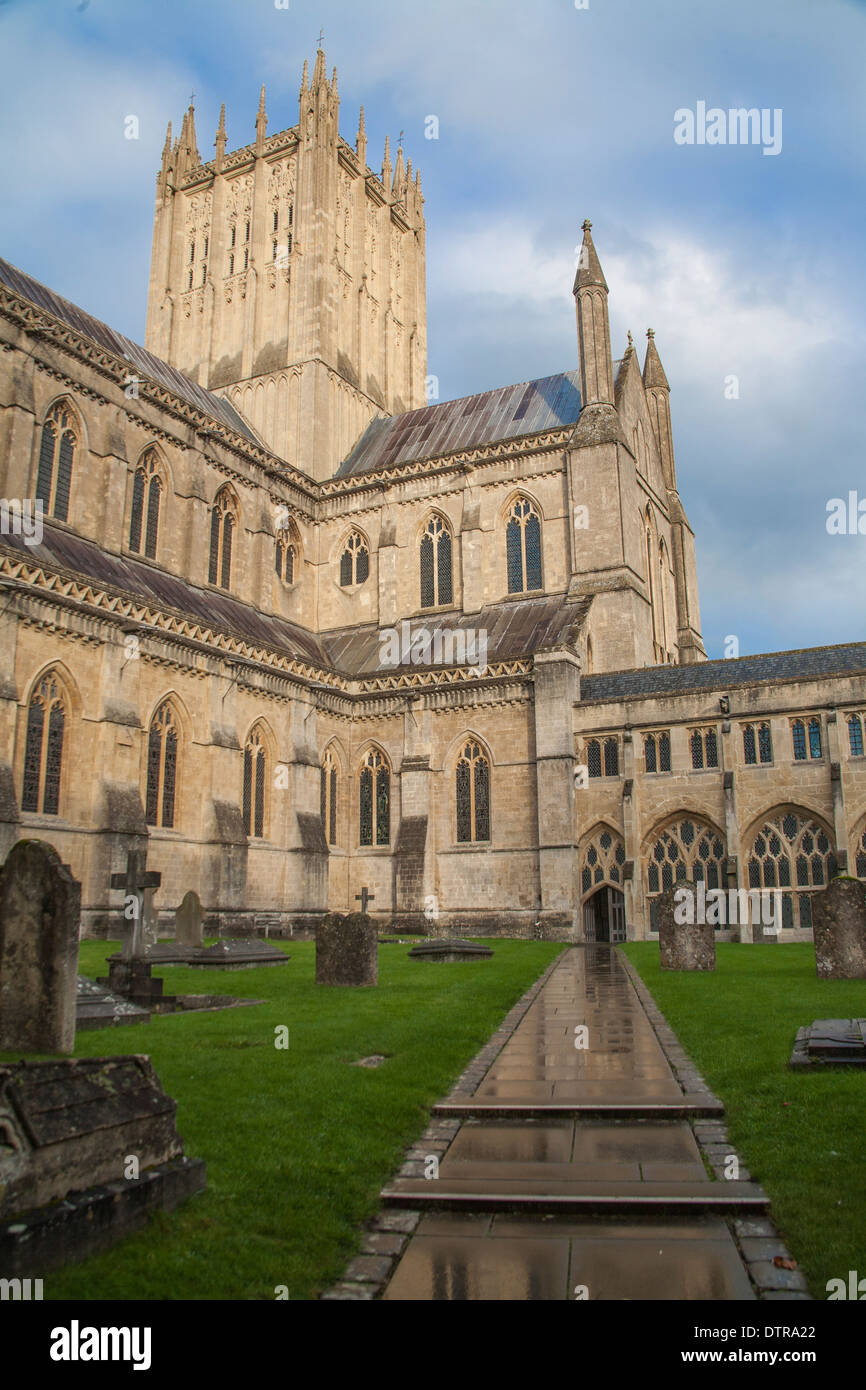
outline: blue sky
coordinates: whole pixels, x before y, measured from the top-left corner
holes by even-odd
[[[727,635],[738,637],[741,654],[862,639],[866,536],[827,534],[827,502],[853,491],[866,500],[862,211],[866,154],[866,5],[849,0],[593,0],[578,10],[573,0],[366,0],[290,0],[286,10],[266,0],[0,0],[0,121],[6,181],[0,216],[0,254],[132,337],[143,342],[155,178],[168,118],[178,125],[193,89],[201,156],[211,158],[220,102],[226,101],[229,149],[253,140],[259,85],[266,83],[270,131],[295,124],[300,70],[323,28],[328,65],[339,68],[342,135],[353,142],[361,102],[366,106],[369,163],[379,165],[386,131],[421,168],[428,226],[428,354],[443,399],[577,366],[572,283],[581,222],[588,215],[608,283],[614,355],[620,357],[630,328],[641,352],[651,325],[671,384],[679,489],[697,538],[704,637],[710,656],[722,656]],[[782,150],[775,157],[752,145],[677,145],[674,112],[706,106],[782,109]],[[124,139],[124,117],[139,116],[140,140]],[[439,118],[439,140],[425,140],[425,118]],[[739,398],[725,399],[726,378],[738,378]]]

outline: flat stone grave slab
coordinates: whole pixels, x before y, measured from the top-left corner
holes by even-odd
[[[409,952],[409,957],[420,960],[440,962],[453,962],[479,960],[491,958],[494,953],[491,948],[459,939],[452,940],[441,939],[414,946]]]
[[[823,1019],[799,1029],[788,1067],[795,1068],[814,1066],[825,1067],[866,1066],[866,1019]]]
[[[78,975],[77,981],[76,1031],[82,1031],[105,1027],[150,1022],[150,1011],[114,993],[107,988],[86,977]]]
[[[195,968],[228,969],[254,968],[287,964],[290,958],[287,954],[267,942],[253,938],[221,940],[208,947],[185,947],[174,942],[160,942],[148,948],[146,959],[151,966],[176,964]],[[120,956],[113,956],[110,961],[117,960]]]

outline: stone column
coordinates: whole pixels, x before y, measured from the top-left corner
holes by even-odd
[[[534,705],[536,760],[539,882],[541,891],[540,921],[542,933],[552,939],[572,939],[578,924],[579,895],[576,891],[575,868],[576,867],[573,706],[580,697],[580,663],[571,652],[536,652],[534,659]]]

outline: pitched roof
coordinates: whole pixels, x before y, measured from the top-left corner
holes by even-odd
[[[579,372],[575,370],[424,407],[390,417],[380,417],[372,421],[337,472],[338,477],[359,474],[409,461],[422,460],[507,439],[517,438],[576,423],[581,407]]]
[[[735,659],[721,659],[680,666],[657,666],[585,676],[581,678],[581,701],[588,704],[597,701],[683,693],[702,690],[723,691],[735,686],[774,681],[806,680],[832,676],[842,676],[866,673],[866,642],[747,656]]]
[[[103,349],[117,356],[128,359],[139,377],[152,379],[202,413],[211,417],[261,447],[261,443],[256,434],[229,402],[200,386],[189,378],[136,343],[87,313],[13,265],[0,258],[0,283],[14,294],[30,301]]]

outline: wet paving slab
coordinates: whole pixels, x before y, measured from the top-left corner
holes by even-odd
[[[400,1176],[382,1191],[383,1201],[425,1212],[383,1295],[386,1300],[751,1299],[755,1295],[723,1214],[765,1210],[766,1196],[754,1183],[718,1183],[706,1169],[685,1111],[699,1111],[708,1098],[684,1096],[616,952],[607,947],[582,947],[565,953],[474,1092],[456,1104],[464,1109],[461,1126],[440,1164],[436,1181]],[[613,1106],[615,1119],[603,1116]]]

